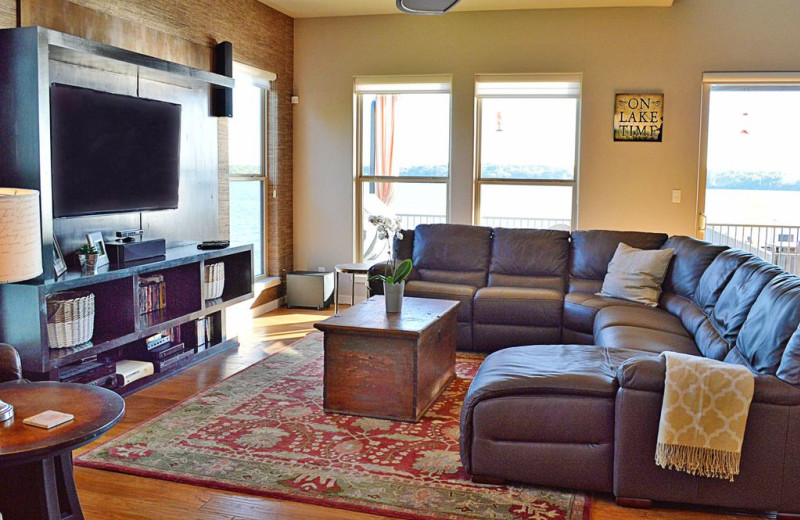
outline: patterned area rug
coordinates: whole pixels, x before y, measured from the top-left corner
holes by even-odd
[[[494,486],[473,484],[460,464],[458,443],[460,407],[470,382],[483,357],[458,354],[457,377],[417,424],[323,413],[322,406],[323,349],[321,333],[314,333],[235,375],[186,400],[136,428],[76,458],[74,464],[217,488],[409,519],[503,519],[580,520],[588,516],[587,495],[525,486]]]

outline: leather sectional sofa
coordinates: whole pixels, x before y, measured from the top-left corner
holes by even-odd
[[[461,412],[461,457],[465,468],[477,482],[513,481],[614,493],[621,504],[647,505],[655,500],[800,514],[800,279],[748,253],[686,237],[642,232],[526,230],[440,224],[419,226],[394,243],[396,258],[412,258],[415,268],[406,285],[406,295],[459,300],[458,347],[462,350],[490,352],[471,384]],[[747,366],[755,373],[755,393],[749,414],[741,461],[741,473],[732,482],[689,475],[655,466],[654,458],[665,376],[665,363],[659,353],[670,350]],[[674,248],[658,308],[597,295],[619,242],[641,249]]]

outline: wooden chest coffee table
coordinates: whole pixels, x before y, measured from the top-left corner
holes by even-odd
[[[383,296],[373,297],[319,323],[314,326],[324,332],[324,411],[378,418],[417,422],[445,388],[455,374],[456,310],[460,302],[454,301],[405,297],[402,312],[386,314]]]

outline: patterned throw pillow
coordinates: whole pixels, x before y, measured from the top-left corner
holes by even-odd
[[[656,308],[661,292],[661,288],[671,259],[674,253],[674,249],[653,250],[643,250],[632,247],[624,243],[620,243],[608,267],[601,291],[598,295],[623,299],[644,304]]]

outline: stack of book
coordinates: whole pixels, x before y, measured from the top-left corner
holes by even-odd
[[[138,296],[140,314],[144,314],[165,308],[166,306],[166,288],[163,275],[157,273],[156,275],[144,276],[140,277],[139,281]]]

